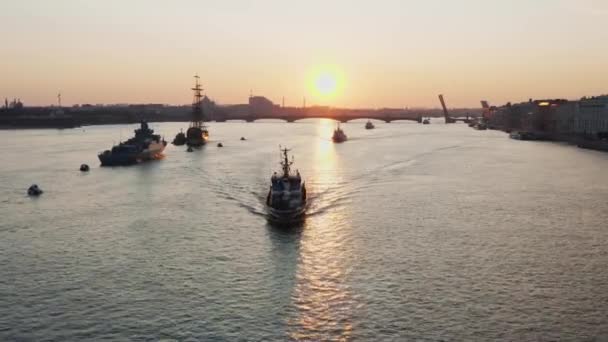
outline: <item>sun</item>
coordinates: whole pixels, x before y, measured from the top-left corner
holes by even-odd
[[[336,78],[332,75],[328,73],[321,73],[316,77],[315,81],[315,85],[317,92],[321,95],[325,96],[330,95],[335,93],[337,89],[337,82]]]
[[[332,66],[321,66],[323,67],[318,67],[312,70],[309,75],[309,87],[316,99],[321,101],[330,100],[336,98],[340,93],[344,83],[344,78],[339,68]]]

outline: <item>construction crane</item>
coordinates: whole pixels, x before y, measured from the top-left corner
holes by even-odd
[[[453,123],[457,122],[456,121],[456,120],[450,117],[445,103],[444,98],[442,94],[440,94],[439,97],[439,99],[441,103],[443,109],[445,121],[446,124]]]

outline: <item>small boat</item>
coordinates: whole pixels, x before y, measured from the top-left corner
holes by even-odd
[[[373,123],[369,120],[368,120],[365,126],[365,129],[374,129],[375,127]]]
[[[608,140],[604,139],[580,139],[582,140],[578,141],[577,146],[580,148],[593,150],[602,151],[608,152]]]
[[[188,146],[187,151],[188,152],[193,152],[193,150],[192,146]]]
[[[32,184],[28,189],[27,194],[30,196],[38,196],[42,194],[43,193],[42,189],[39,188],[37,184]]]
[[[181,146],[185,144],[187,140],[186,137],[186,136],[180,128],[180,132],[177,134],[172,142],[173,145],[177,146]]]
[[[425,118],[422,122],[422,124],[426,125],[430,124],[430,120],[427,118]]]
[[[81,164],[80,169],[80,171],[84,172],[88,172],[90,169],[88,165],[86,164]]]
[[[282,159],[281,163],[282,169],[282,174],[274,173],[271,178],[271,185],[267,196],[266,203],[268,211],[269,220],[278,223],[294,223],[303,220],[306,206],[306,191],[305,182],[303,182],[298,170],[294,175],[291,171],[291,166],[294,160],[289,161],[288,154],[289,149],[282,149]]]
[[[347,137],[343,130],[341,129],[339,123],[337,127],[334,131],[332,138],[333,142],[337,143],[341,143],[346,141],[347,139]]]
[[[223,145],[221,142],[217,144],[217,147],[223,147]]]
[[[531,132],[521,131],[513,131],[509,134],[511,139],[520,140],[539,140],[539,137],[535,134]]]
[[[518,131],[512,131],[514,132],[510,132],[509,136],[511,139],[520,140],[525,140],[523,139],[522,138],[522,134]]]
[[[241,141],[245,141],[247,139],[245,137],[241,137],[240,139]]]

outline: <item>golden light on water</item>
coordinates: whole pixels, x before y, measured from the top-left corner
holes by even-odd
[[[336,337],[331,340],[346,341],[351,340],[353,329],[352,319],[353,311],[358,309],[347,279],[351,269],[352,251],[352,242],[349,238],[350,226],[347,211],[343,208],[334,208],[322,215],[315,215],[307,218],[306,225],[301,238],[295,287],[293,297],[294,304],[297,310],[296,316],[289,322],[290,328],[289,335],[292,340],[313,341],[327,340],[329,332]],[[334,120],[322,119],[317,126],[317,145],[313,153],[313,168],[309,179],[313,195],[313,205],[310,212],[315,213],[336,205],[337,201],[345,195],[343,182],[339,174],[339,160],[335,147],[330,138],[335,125]],[[307,229],[309,224],[311,229]]]
[[[335,158],[335,154],[333,142],[332,143],[331,138],[335,126],[335,122],[330,119],[321,119],[318,126],[317,125],[318,143],[316,153],[317,158],[321,158],[320,164],[318,163],[314,164],[323,167],[331,167],[335,161],[329,159]]]

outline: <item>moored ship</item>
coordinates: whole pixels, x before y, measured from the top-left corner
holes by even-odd
[[[111,150],[107,150],[97,155],[102,166],[123,166],[135,164],[141,162],[160,158],[167,144],[167,143],[160,135],[154,134],[153,130],[149,128],[147,122],[142,121],[139,128],[135,130],[135,136],[125,142],[122,142],[117,145],[113,146]]]
[[[306,191],[305,182],[303,182],[298,170],[294,175],[291,171],[291,167],[293,160],[289,162],[288,153],[289,149],[282,149],[282,159],[281,163],[282,169],[282,174],[274,173],[271,178],[271,185],[267,196],[266,203],[270,220],[279,223],[288,223],[297,222],[303,219],[306,206]]]
[[[368,120],[365,126],[365,129],[374,129],[375,127],[373,123],[372,124],[371,120]]]
[[[478,123],[474,124],[473,128],[477,130],[485,130],[487,129],[487,125],[483,122],[476,122]]]
[[[509,137],[512,139],[519,140],[541,140],[540,136],[532,132],[524,131],[513,131],[509,133]]]
[[[587,136],[574,140],[579,148],[589,149],[593,150],[604,151],[608,152],[608,132],[599,132],[592,136]]]

